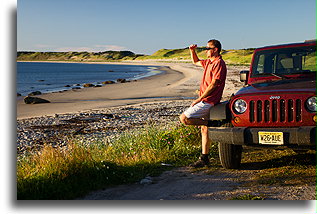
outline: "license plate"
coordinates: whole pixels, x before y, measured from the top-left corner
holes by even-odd
[[[283,145],[283,132],[258,132],[259,140],[259,144],[263,144],[276,145]]]

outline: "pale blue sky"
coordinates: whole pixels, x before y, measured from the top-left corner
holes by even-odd
[[[18,0],[17,21],[17,51],[93,51],[118,50],[128,50],[142,54],[151,54],[161,48],[183,48],[193,43],[204,46],[208,40],[214,38],[221,41],[224,49],[236,49],[262,46],[283,43],[299,42],[316,37],[316,5],[315,0],[203,0],[161,0],[157,1],[145,0]]]

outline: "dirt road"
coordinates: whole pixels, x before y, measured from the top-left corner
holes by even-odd
[[[186,166],[182,168],[178,168],[165,172],[159,176],[150,178],[150,184],[142,184],[138,183],[130,185],[122,185],[104,190],[93,192],[80,199],[89,200],[230,200],[236,197],[249,196],[256,198],[268,200],[315,200],[315,185],[311,184],[306,186],[284,186],[264,185],[258,186],[250,185],[253,178],[261,170],[234,170],[216,169],[211,172],[208,170],[194,171]]]

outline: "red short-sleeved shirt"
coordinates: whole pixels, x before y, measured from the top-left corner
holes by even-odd
[[[215,90],[207,97],[202,100],[203,101],[210,104],[214,105],[220,102],[223,92],[225,85],[225,83],[227,71],[226,65],[221,56],[216,57],[212,62],[210,59],[202,60],[201,63],[204,69],[204,71],[200,87],[200,94],[198,95],[202,95],[207,88],[209,86],[213,79],[217,79],[220,80],[218,85],[217,85]]]

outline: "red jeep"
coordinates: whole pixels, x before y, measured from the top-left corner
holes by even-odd
[[[221,127],[209,127],[209,138],[215,142],[219,142],[219,154],[221,163],[224,168],[239,168],[241,161],[242,146],[267,147],[275,148],[278,147],[289,147],[295,150],[306,149],[315,149],[316,113],[317,108],[316,103],[316,40],[301,43],[271,46],[259,48],[254,51],[252,62],[250,67],[250,71],[240,71],[240,80],[245,82],[245,86],[230,98],[230,100],[215,106],[211,109],[210,118],[212,120],[225,121]]]

